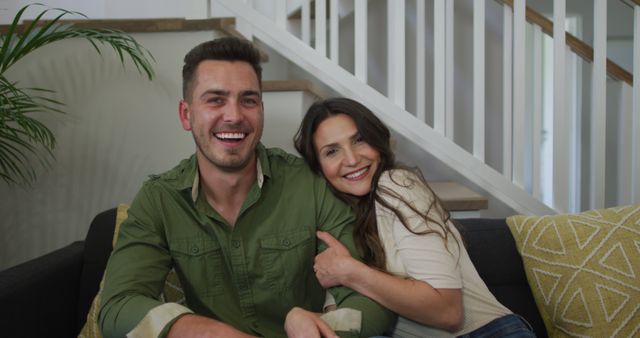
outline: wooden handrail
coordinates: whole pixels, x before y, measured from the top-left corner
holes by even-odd
[[[565,37],[567,45],[578,55],[589,62],[593,62],[594,53],[592,47],[573,35],[567,32]],[[541,14],[527,6],[526,9],[526,19],[530,22],[541,27],[543,32],[553,37],[553,22]],[[633,86],[633,75],[614,62],[607,58],[606,67],[608,75],[615,79],[623,81]],[[507,5],[513,8],[513,0],[495,0]],[[632,0],[635,2],[640,2],[640,0]]]
[[[624,3],[629,5],[633,7],[634,4],[638,6],[640,6],[640,0],[620,0]]]

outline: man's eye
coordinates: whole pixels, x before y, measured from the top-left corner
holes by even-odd
[[[250,106],[254,106],[258,104],[258,101],[256,99],[250,98],[245,98],[241,100],[242,104]]]
[[[220,104],[224,102],[224,100],[222,98],[218,97],[212,97],[207,100],[208,103],[216,104]]]

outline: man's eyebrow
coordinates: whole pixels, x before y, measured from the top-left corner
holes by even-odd
[[[241,92],[240,96],[256,96],[260,97],[261,95],[259,91],[252,90],[249,90]]]
[[[210,89],[205,91],[199,96],[202,97],[206,95],[210,95],[229,96],[230,94],[230,92],[225,90],[217,89]]]

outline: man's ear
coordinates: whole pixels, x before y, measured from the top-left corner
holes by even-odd
[[[184,100],[180,100],[179,103],[179,116],[181,124],[184,130],[189,131],[193,130],[192,129],[191,122],[190,123],[191,112],[189,104]]]

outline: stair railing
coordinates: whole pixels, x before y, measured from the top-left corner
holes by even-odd
[[[475,0],[472,2],[472,69],[470,94],[460,91],[461,67],[453,46],[457,47],[454,35],[454,0],[432,0],[432,6],[424,1],[388,1],[382,9],[380,3],[365,0],[274,0],[273,11],[263,17],[308,47],[303,54],[308,55],[310,48],[317,56],[329,62],[321,68],[317,59],[308,67],[316,72],[333,72],[333,80],[323,80],[325,83],[352,76],[377,94],[381,94],[400,111],[395,117],[400,125],[385,121],[402,134],[407,124],[425,124],[414,133],[428,134],[419,136],[414,142],[429,142],[420,146],[452,167],[453,163],[473,170],[455,168],[465,176],[499,199],[504,194],[509,195],[506,200],[520,200],[521,202],[505,202],[521,213],[571,212],[614,204],[640,203],[640,112],[638,107],[638,57],[635,57],[634,77],[620,69],[606,58],[606,0],[594,0],[594,47],[592,49],[565,32],[565,0],[554,0],[553,23],[525,6],[524,0],[495,1]],[[503,20],[501,111],[495,114],[495,102],[487,102],[488,94],[496,95],[487,76],[487,44],[492,37],[485,34],[490,29],[486,17],[500,2]],[[264,28],[257,25],[257,17],[245,14],[247,2],[234,4],[229,0],[211,0],[231,10],[239,19],[245,35],[254,35],[262,40],[271,40],[256,32]],[[621,102],[633,101],[616,114],[619,127],[612,128],[607,110],[607,76],[618,81]],[[545,79],[542,53],[545,32],[553,37],[553,80]],[[372,49],[380,50],[371,34],[380,32],[377,22],[386,21],[387,49],[383,57],[373,55]],[[577,56],[589,58],[593,74],[591,83],[574,83],[573,79],[583,77],[578,73]],[[548,208],[517,205],[524,204],[518,196],[520,189],[548,205]],[[591,110],[581,109],[580,87],[591,85]],[[637,0],[633,0],[635,27],[634,55],[637,55],[640,21]],[[548,121],[543,121],[543,106],[552,97],[553,128],[544,128]],[[607,143],[627,144],[618,148],[610,166],[611,153],[607,151]],[[376,104],[374,111],[388,113],[388,105],[368,100],[369,105]],[[461,107],[466,96],[471,96],[471,112],[465,114]],[[492,175],[499,173],[514,186],[508,189]],[[526,27],[533,27],[533,42],[527,44]],[[342,95],[360,95],[345,88],[338,90]],[[590,147],[583,146],[583,135],[590,135]],[[553,84],[552,96],[543,86],[545,82]],[[257,9],[259,2],[248,1],[248,5]],[[353,41],[353,51],[342,40]],[[456,155],[460,149],[473,157]],[[447,149],[449,154],[435,148],[438,145]],[[403,112],[413,115],[410,119],[401,116]],[[344,55],[353,55],[353,60],[344,60]],[[486,168],[477,171],[478,162]],[[611,140],[611,133],[615,133],[618,139]],[[550,149],[543,146],[552,140]],[[459,157],[449,162],[445,158]],[[341,89],[340,84],[331,87]]]

